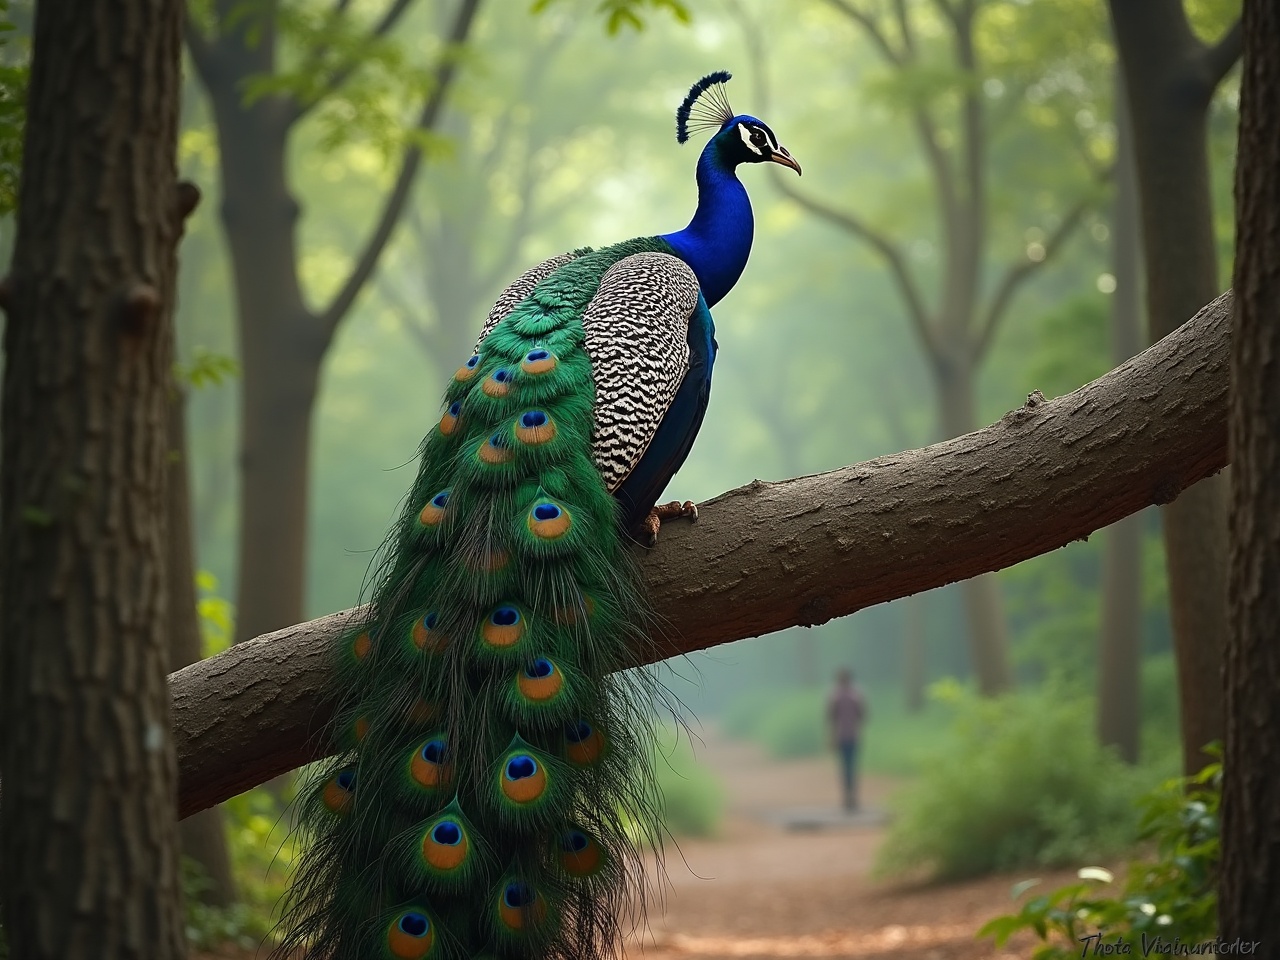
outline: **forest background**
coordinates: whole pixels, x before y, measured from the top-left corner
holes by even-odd
[[[570,0],[538,5],[494,0],[477,4],[447,87],[440,83],[441,48],[465,4],[303,1],[278,5],[275,42],[275,70],[248,70],[235,92],[248,111],[277,97],[307,104],[288,135],[284,174],[298,203],[296,273],[303,304],[331,324],[332,343],[321,350],[305,482],[295,491],[306,518],[299,616],[247,627],[237,621],[241,591],[277,589],[260,571],[246,584],[241,561],[255,532],[242,524],[242,417],[246,383],[243,296],[237,301],[224,212],[230,169],[209,95],[209,68],[186,64],[180,174],[206,191],[182,241],[177,333],[186,407],[192,521],[206,656],[239,639],[354,605],[370,561],[411,481],[416,445],[438,414],[438,399],[496,293],[527,265],[566,249],[680,228],[694,206],[693,148],[674,144],[672,110],[690,81],[714,68],[731,69],[734,107],[764,117],[805,167],[805,178],[785,192],[761,170],[743,172],[758,217],[754,256],[741,283],[716,311],[720,348],[712,403],[697,446],[667,493],[695,502],[754,479],[784,479],[918,446],[994,420],[1038,390],[1053,398],[1116,365],[1117,297],[1131,292],[1138,275],[1118,278],[1116,60],[1105,5],[1089,0],[984,3],[972,27],[977,68],[956,65],[952,27],[932,4],[906,3],[919,59],[895,64],[847,3],[746,1],[612,5]],[[693,713],[788,756],[822,749],[820,695],[838,666],[855,667],[872,705],[868,765],[909,776],[928,758],[968,690],[979,691],[982,624],[957,586],[801,630],[731,644],[668,665],[668,682]],[[1073,729],[1092,737],[1103,617],[1104,535],[1001,571],[992,603],[1007,638],[1008,687],[1071,706]],[[929,311],[941,300],[946,248],[932,173],[913,118],[926,106],[943,150],[964,147],[963,105],[975,92],[985,113],[987,249],[975,273],[983,290],[970,423],[956,422],[884,246],[889,241]],[[1160,513],[1140,514],[1140,574],[1130,582],[1141,661],[1141,747],[1131,752],[1149,786],[1181,769],[1176,690]],[[1229,74],[1214,94],[1208,121],[1219,276],[1230,276],[1237,81]],[[192,37],[250,29],[255,4],[192,4]],[[424,158],[380,257],[365,263],[408,149]],[[1240,12],[1230,0],[1187,2],[1189,19],[1206,42],[1221,35]],[[16,4],[10,56],[20,56],[31,10]],[[428,131],[418,123],[424,98],[439,100]],[[234,822],[253,833],[263,817],[241,811]],[[6,256],[14,234],[8,218],[0,226]],[[269,793],[240,803],[266,812]],[[315,351],[315,343],[284,343],[284,350]]]

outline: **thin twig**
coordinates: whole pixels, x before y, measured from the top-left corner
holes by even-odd
[[[1007,268],[991,300],[974,347],[974,358],[979,361],[990,347],[999,324],[1016,292],[1031,276],[1048,262],[1053,255],[1077,229],[1085,214],[1093,206],[1090,200],[1080,200],[1068,213],[1043,244],[1044,254],[1040,260],[1026,259]]]
[[[916,282],[900,249],[889,237],[871,227],[862,220],[849,212],[836,209],[798,191],[774,171],[772,179],[775,187],[801,207],[859,237],[871,246],[888,264],[907,308],[908,316],[930,359],[938,357],[939,346]]]
[[[296,122],[327,97],[342,87],[359,66],[359,61],[352,61],[338,68],[324,83],[319,93],[307,102],[296,104],[290,118],[291,123]],[[414,0],[394,0],[381,19],[370,32],[367,39],[371,41],[387,36],[410,6]],[[328,51],[329,45],[323,45],[312,51],[307,69],[317,69]],[[331,15],[334,20],[343,16],[350,0],[338,0]]]
[[[377,224],[354,268],[328,307],[321,312],[319,319],[323,343],[330,342],[337,327],[354,302],[361,289],[372,273],[384,248],[400,218],[422,160],[422,146],[416,143],[406,149],[398,176],[387,198]],[[434,82],[415,127],[417,131],[430,131],[437,121],[447,93],[456,73],[458,53],[468,35],[481,0],[461,0],[446,46],[441,55]]]
[[[892,45],[872,16],[855,6],[848,0],[827,0],[828,4],[861,26],[865,32],[886,59],[895,64],[900,65],[905,61],[902,53],[894,49]]]

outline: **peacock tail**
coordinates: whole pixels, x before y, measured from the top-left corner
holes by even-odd
[[[384,546],[367,615],[335,649],[332,731],[339,753],[320,765],[300,799],[299,822],[310,843],[296,869],[277,956],[301,948],[308,957],[344,960],[498,957],[600,957],[614,952],[628,906],[643,900],[643,872],[634,836],[658,837],[658,804],[651,767],[653,680],[641,671],[626,671],[653,628],[629,558],[614,489],[653,434],[629,432],[626,389],[610,404],[597,404],[597,386],[608,371],[626,384],[626,324],[604,313],[593,328],[589,310],[604,281],[626,283],[629,269],[652,277],[656,261],[675,263],[663,238],[642,238],[595,251],[583,249],[548,262],[512,285],[494,307],[475,354],[459,368],[446,394],[440,420],[423,442],[420,469],[401,516]],[[679,322],[704,309],[694,276],[680,264]],[[652,338],[655,350],[689,351],[683,334]],[[608,321],[612,351],[590,343]],[[645,385],[670,399],[680,381]]]
[[[624,531],[647,517],[657,498],[686,457],[706,411],[716,346],[709,308],[732,289],[748,260],[754,221],[737,166],[775,161],[800,173],[800,166],[760,119],[732,113],[720,70],[695,83],[677,112],[677,137],[684,143],[692,130],[717,129],[697,161],[698,208],[686,229],[593,251],[585,248],[542,263],[509,286],[493,307],[473,355],[453,377],[439,422],[424,441],[419,472],[400,519],[383,546],[367,615],[333,650],[333,759],[323,762],[300,800],[299,825],[311,842],[295,870],[276,956],[340,960],[446,960],[481,957],[595,960],[616,951],[626,905],[644,906],[644,873],[634,838],[660,840],[657,793],[651,768],[652,708],[662,689],[644,671],[627,671],[654,630],[626,550]]]

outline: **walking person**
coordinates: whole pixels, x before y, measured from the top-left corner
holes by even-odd
[[[858,810],[856,769],[862,726],[867,716],[867,710],[863,694],[855,683],[853,672],[846,668],[838,671],[836,687],[828,706],[828,718],[831,746],[838,751],[840,759],[845,810],[851,811]]]

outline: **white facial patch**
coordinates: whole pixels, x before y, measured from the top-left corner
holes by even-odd
[[[745,124],[739,124],[738,128],[740,136],[747,148],[757,155],[762,156],[764,155],[762,150],[752,143],[750,132]]]
[[[774,151],[779,150],[779,144],[771,130],[767,128],[763,128],[765,134],[770,144]]]

